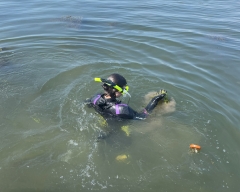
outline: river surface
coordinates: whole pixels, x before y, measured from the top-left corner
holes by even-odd
[[[194,1],[186,0],[110,1],[76,0],[71,1],[61,0],[57,1],[37,0],[33,1],[21,0],[1,0],[0,5],[0,168],[0,192],[58,192],[101,191],[138,192],[142,191],[153,192],[184,192],[188,191],[199,192],[238,192],[240,187],[240,114],[240,69],[239,65],[240,47],[240,0],[204,0]],[[152,92],[167,89],[170,103],[160,103],[147,120],[114,122],[108,124],[92,109],[85,106],[84,100],[101,91],[101,84],[94,82],[94,77],[106,78],[112,73],[119,73],[127,78],[131,99],[123,98],[123,102],[128,102],[131,107],[138,111],[144,107]],[[114,133],[107,138],[96,142],[97,135],[109,129],[115,129]],[[201,145],[200,153],[191,152],[188,146],[193,143]],[[124,133],[122,126],[126,128]]]

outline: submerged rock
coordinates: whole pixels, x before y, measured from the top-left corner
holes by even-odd
[[[122,155],[118,155],[116,158],[116,159],[118,162],[122,162],[128,164],[130,163],[130,159],[129,161],[130,156],[125,154],[120,154]]]

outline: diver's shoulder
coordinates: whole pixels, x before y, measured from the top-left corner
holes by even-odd
[[[91,98],[91,102],[94,104],[105,103],[106,102],[103,96],[103,94],[96,94]]]

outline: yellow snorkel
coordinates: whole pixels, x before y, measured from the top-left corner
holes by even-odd
[[[110,86],[114,88],[119,91],[119,92],[123,94],[124,97],[126,94],[130,97],[132,96],[128,93],[129,88],[130,87],[126,85],[125,88],[121,88],[121,87],[114,83],[110,80],[108,79],[99,78],[95,78],[93,79],[97,82],[101,82],[105,83]]]

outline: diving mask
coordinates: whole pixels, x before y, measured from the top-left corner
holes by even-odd
[[[113,87],[114,88],[119,91],[119,92],[123,94],[124,98],[127,94],[130,98],[131,96],[128,92],[129,88],[130,87],[126,85],[124,88],[122,88],[110,80],[108,79],[99,78],[95,78],[93,79],[97,82],[102,82],[108,85],[109,86]]]

